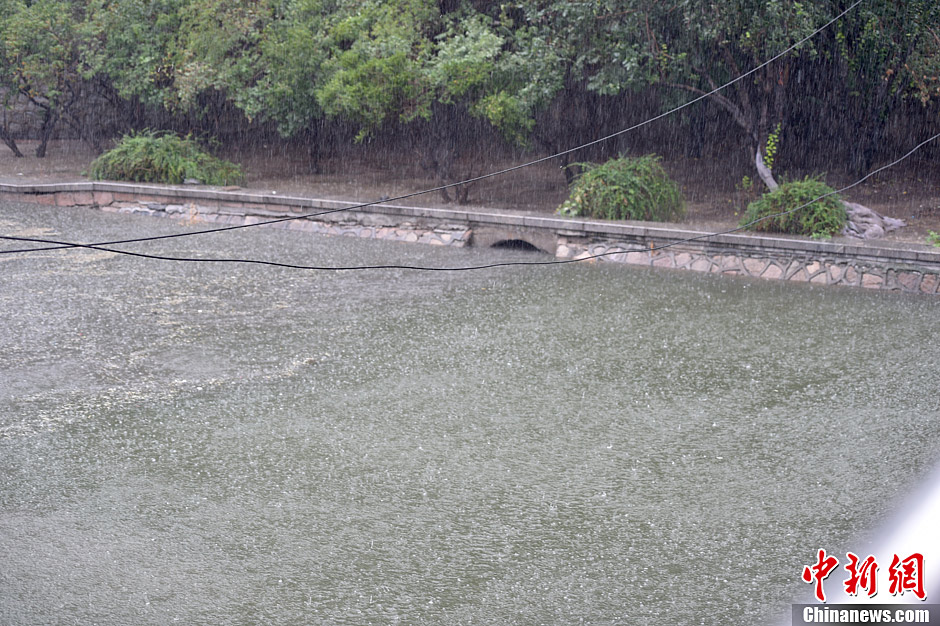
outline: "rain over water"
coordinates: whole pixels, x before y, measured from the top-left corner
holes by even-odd
[[[148,261],[95,250],[67,250],[0,257],[0,623],[557,624],[751,624],[773,621],[806,586],[799,575],[821,546],[834,553],[861,549],[855,541],[890,518],[897,503],[940,461],[940,352],[935,333],[940,313],[933,298],[707,276],[605,264],[505,268],[475,272],[307,272],[243,265]],[[136,246],[133,250],[193,256],[245,257],[323,265],[390,263],[452,266],[541,257],[514,250],[446,249],[344,238],[323,238],[283,230],[251,229]],[[179,231],[179,223],[89,211],[2,204],[0,222],[7,233],[72,240],[100,241]]]

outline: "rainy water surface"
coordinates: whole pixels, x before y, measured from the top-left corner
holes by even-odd
[[[0,257],[0,623],[563,624],[759,623],[786,612],[817,549],[852,550],[857,537],[889,518],[896,501],[940,460],[938,307],[932,298],[748,281],[602,264],[507,268],[477,272],[304,272],[255,266],[154,262],[90,249]],[[540,257],[513,250],[456,250],[252,229],[135,246],[142,252],[267,259],[325,265],[392,262],[444,266]],[[0,206],[2,233],[91,241],[176,232],[187,226],[155,219],[10,204]]]

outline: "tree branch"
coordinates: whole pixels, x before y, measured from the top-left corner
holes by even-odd
[[[753,118],[753,108],[751,102],[750,95],[743,81],[734,82],[735,89],[741,102],[741,117],[747,119],[746,123],[741,124],[751,135],[755,142],[759,140],[758,133],[758,129]],[[720,50],[722,55],[725,59],[732,71],[733,75],[738,76],[742,74],[730,50],[726,46],[721,46]]]
[[[737,124],[750,134],[752,129],[749,122],[739,107],[730,99],[717,93],[711,93],[690,85],[678,83],[659,83],[662,85],[668,87],[685,90],[700,95],[706,95],[731,114]]]

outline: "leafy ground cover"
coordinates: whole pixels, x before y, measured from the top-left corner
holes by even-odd
[[[214,185],[230,185],[242,182],[245,178],[240,166],[213,156],[191,137],[180,137],[174,134],[151,131],[143,131],[124,136],[115,147],[96,158],[88,169],[90,177],[97,180],[109,180],[179,184],[190,181]]]
[[[563,215],[619,220],[678,221],[684,214],[684,200],[679,185],[668,176],[657,155],[646,155],[641,157],[619,157],[600,164],[579,164],[583,171],[573,183],[570,197],[560,207],[558,212]]]
[[[829,237],[839,234],[846,222],[846,211],[835,191],[816,177],[807,177],[802,180],[785,182],[776,189],[763,195],[749,204],[741,223],[751,230],[769,232],[779,232],[816,237]]]

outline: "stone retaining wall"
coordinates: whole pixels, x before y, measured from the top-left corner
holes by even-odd
[[[588,243],[561,237],[557,257],[574,259],[600,256],[598,260],[656,267],[687,270],[726,275],[735,275],[774,280],[782,280],[827,285],[838,285],[931,294],[937,294],[940,287],[940,275],[936,268],[903,264],[869,262],[795,253],[790,255],[775,254],[761,257],[749,256],[730,250],[708,252],[667,249],[637,251],[636,247],[610,242]]]
[[[265,226],[335,236],[350,236],[360,238],[388,240],[460,247],[468,245],[472,231],[465,225],[453,224],[421,225],[410,222],[400,222],[377,216],[348,213],[340,213],[338,219],[330,220],[303,217],[274,223]],[[192,223],[202,222],[226,225],[252,225],[266,220],[284,218],[284,211],[270,210],[261,215],[254,213],[246,215],[241,207],[225,206],[215,209],[193,203],[185,204],[164,204],[157,202],[138,203],[134,202],[114,201],[109,204],[97,206],[106,211],[139,214],[177,219]]]
[[[189,223],[210,223],[222,225],[249,225],[271,220],[284,220],[262,226],[270,228],[280,228],[336,236],[344,236],[461,247],[469,245],[472,233],[468,225],[444,220],[403,220],[398,216],[362,211],[337,211],[317,217],[303,217],[308,214],[342,207],[311,206],[311,201],[305,201],[306,207],[294,203],[284,204],[278,196],[253,197],[249,202],[228,200],[223,195],[220,199],[200,198],[184,202],[185,198],[171,197],[176,202],[168,202],[169,198],[150,189],[145,193],[122,191],[57,191],[46,193],[10,193],[7,188],[12,186],[0,184],[0,198],[17,201],[65,207],[88,207],[110,212],[133,214],[176,219]],[[350,203],[327,203],[341,205]]]
[[[266,226],[323,234],[451,246],[492,245],[501,241],[523,240],[562,259],[581,259],[591,262],[611,262],[766,279],[931,294],[940,294],[940,249],[920,245],[817,241],[795,238],[735,234],[709,235],[675,228],[498,213],[421,208],[381,204],[363,208],[353,203],[211,189],[108,183],[75,183],[48,185],[22,185],[0,184],[0,198],[66,207],[84,207],[224,225],[252,224],[268,220],[284,220]]]

